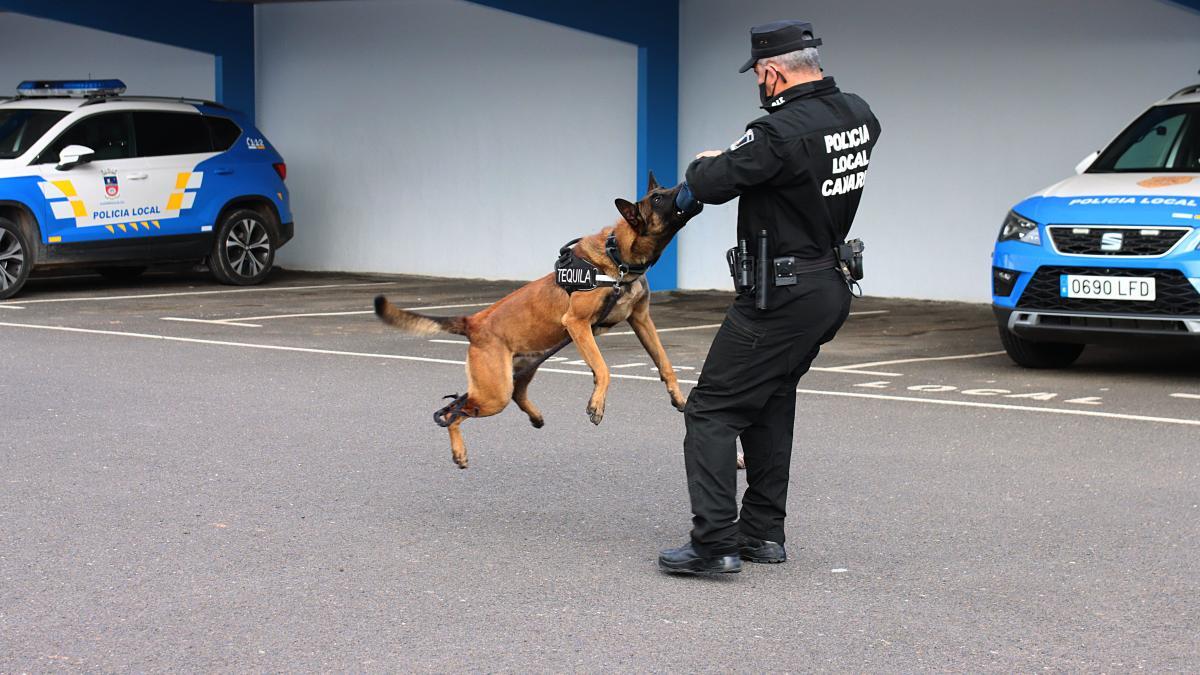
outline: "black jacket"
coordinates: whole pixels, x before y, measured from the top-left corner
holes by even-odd
[[[858,96],[840,92],[831,76],[787,89],[765,106],[769,113],[747,124],[746,134],[718,157],[698,159],[689,165],[685,177],[698,201],[718,205],[740,196],[738,219],[738,239],[747,239],[753,252],[760,229],[768,232],[772,256],[789,255],[807,259],[823,258],[846,237],[860,202],[863,185],[872,150],[880,133],[880,125],[867,104]]]

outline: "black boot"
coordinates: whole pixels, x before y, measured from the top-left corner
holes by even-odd
[[[691,542],[678,548],[667,549],[660,552],[658,562],[660,570],[668,573],[679,574],[706,574],[737,573],[741,571],[741,560],[737,552],[711,556],[703,556],[694,549]]]
[[[786,550],[782,544],[775,542],[763,540],[743,534],[738,535],[740,557],[748,562],[774,564],[786,562],[787,558]]]

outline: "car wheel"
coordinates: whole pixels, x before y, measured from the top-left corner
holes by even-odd
[[[253,285],[262,282],[272,269],[275,253],[274,239],[271,228],[260,213],[248,209],[241,209],[228,214],[217,229],[210,265],[215,278],[222,283],[233,285]]]
[[[14,222],[0,217],[0,299],[8,298],[17,294],[25,283],[29,275],[32,258],[30,248],[25,236]]]
[[[95,271],[103,277],[109,280],[122,282],[135,280],[143,274],[147,268],[146,266],[120,266],[118,267],[107,267],[99,268]]]
[[[1018,365],[1029,368],[1046,369],[1065,368],[1074,363],[1084,351],[1085,345],[1081,344],[1049,342],[1036,342],[1022,338],[1002,325],[999,329],[1001,341],[1009,357]]]

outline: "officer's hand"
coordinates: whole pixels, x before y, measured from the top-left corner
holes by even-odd
[[[717,150],[709,150],[697,154],[694,159],[698,159],[714,157],[721,155],[723,151]]]

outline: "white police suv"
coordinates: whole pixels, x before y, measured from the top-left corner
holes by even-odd
[[[23,82],[14,98],[0,99],[0,299],[16,295],[34,268],[89,267],[113,277],[135,277],[153,262],[206,260],[217,280],[244,286],[261,282],[271,270],[276,249],[291,239],[293,232],[284,161],[247,117],[208,101],[121,95],[126,87],[118,80]]]
[[[1088,156],[1076,169],[1077,174],[1014,206],[1003,223],[993,254],[993,305],[1004,347],[1016,364],[1038,368],[1066,367],[1075,361],[1088,343],[1125,343],[1131,338],[1186,339],[1200,345],[1200,211],[1200,84],[1183,89],[1149,108],[1102,151]]]

